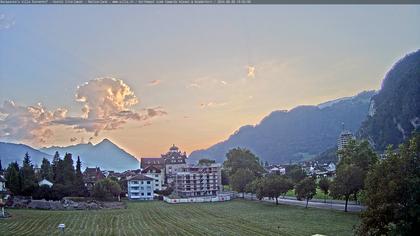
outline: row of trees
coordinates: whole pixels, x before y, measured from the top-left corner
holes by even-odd
[[[26,153],[21,167],[17,162],[11,162],[6,170],[6,186],[14,195],[31,196],[37,199],[41,198],[50,199],[60,199],[65,196],[87,196],[88,192],[84,184],[80,158],[78,157],[75,170],[71,153],[66,153],[63,159],[60,158],[58,152],[56,152],[51,163],[47,159],[43,159],[39,173],[35,173],[34,167],[31,161],[30,156]],[[52,189],[47,185],[38,186],[38,182],[43,179],[45,179],[53,183]]]
[[[381,160],[366,141],[350,141],[346,147],[338,153],[342,158],[338,165],[335,178],[331,181],[326,178],[321,178],[317,184],[314,177],[307,177],[299,166],[289,166],[286,170],[286,176],[274,175],[266,175],[257,157],[248,150],[239,148],[230,150],[227,155],[227,159],[224,163],[224,170],[233,190],[240,192],[255,192],[258,198],[266,197],[275,198],[278,205],[278,198],[294,188],[298,199],[305,199],[307,203],[316,193],[316,187],[318,186],[325,195],[330,195],[335,198],[345,200],[345,211],[347,211],[348,202],[350,198],[357,200],[361,195],[362,201],[367,208],[361,215],[362,220],[360,225],[357,229],[357,234],[364,235],[415,235],[420,229],[420,134],[416,133],[412,138],[395,150],[390,146]]]
[[[264,197],[268,197],[276,199],[276,204],[278,204],[278,198],[283,195],[283,196],[290,190],[295,189],[296,196],[300,199],[306,199],[307,203],[316,193],[316,184],[314,178],[308,178],[303,170],[297,165],[290,165],[286,170],[287,175],[283,176],[272,174],[264,176],[265,172],[258,157],[248,150],[240,148],[231,149],[227,154],[227,159],[224,163],[224,170],[228,177],[230,185],[234,191],[255,193],[260,200]]]

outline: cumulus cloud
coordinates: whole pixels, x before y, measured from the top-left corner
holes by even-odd
[[[129,86],[119,79],[113,78],[100,78],[89,81],[78,87],[75,96],[77,101],[82,104],[82,117],[69,117],[54,122],[56,123],[73,126],[75,129],[84,130],[88,132],[93,132],[96,137],[102,130],[113,130],[119,128],[129,120],[144,121],[157,116],[162,116],[167,114],[161,107],[149,108],[138,111],[134,110],[132,107],[140,102]]]
[[[33,106],[24,106],[16,104],[12,101],[5,101],[0,108],[0,114],[2,114],[0,120],[0,136],[12,141],[21,140],[30,140],[36,144],[44,144],[53,136],[53,132],[49,127],[51,121],[63,119],[67,115],[67,110],[63,108],[59,108],[54,111],[48,111],[43,105],[39,103]]]
[[[119,79],[113,78],[98,78],[87,82],[77,88],[75,96],[76,101],[82,104],[81,113],[79,116],[67,116],[67,110],[63,108],[59,108],[53,111],[48,111],[41,103],[34,106],[21,106],[17,105],[12,101],[6,101],[0,108],[0,137],[12,140],[19,140],[31,141],[36,144],[42,144],[47,142],[53,135],[52,126],[57,125],[61,125],[70,126],[78,132],[83,131],[92,133],[94,137],[98,136],[101,131],[118,129],[129,120],[149,122],[153,118],[166,115],[168,113],[161,107],[154,107],[135,110],[134,106],[139,103],[139,100],[129,86]],[[74,143],[78,139],[74,137],[69,140]]]

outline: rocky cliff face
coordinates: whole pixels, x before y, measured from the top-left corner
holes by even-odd
[[[420,129],[420,50],[407,55],[396,63],[386,75],[381,88],[379,92],[372,97],[369,111],[369,115],[362,125],[358,133],[361,138],[365,138],[369,140],[376,150],[382,151],[390,144],[395,146],[401,143],[412,134],[412,132]]]

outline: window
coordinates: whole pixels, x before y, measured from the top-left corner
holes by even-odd
[[[141,193],[141,196],[144,196],[144,193]]]
[[[160,181],[156,179],[155,182],[159,182]]]
[[[150,184],[150,181],[147,181],[147,184]]]
[[[155,175],[155,177],[160,177],[157,175]]]
[[[146,194],[149,196],[151,196],[151,193],[149,192]]]
[[[138,184],[138,181],[132,181],[132,184]]]
[[[143,180],[142,182],[141,180],[141,184],[144,184]]]
[[[155,184],[156,187],[160,186],[158,185],[160,184]]]

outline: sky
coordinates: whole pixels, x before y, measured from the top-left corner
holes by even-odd
[[[379,89],[385,74],[397,60],[406,54],[420,48],[420,6],[330,6],[324,5],[302,6],[298,5],[194,6],[179,5],[175,6],[1,6],[0,11],[0,140],[27,144],[38,147],[75,144],[89,141],[96,143],[107,138],[137,157],[160,156],[174,143],[187,153],[208,147],[227,138],[243,125],[258,124],[261,119],[276,110],[287,110],[299,105],[314,105],[337,98],[355,95],[364,90]]]

